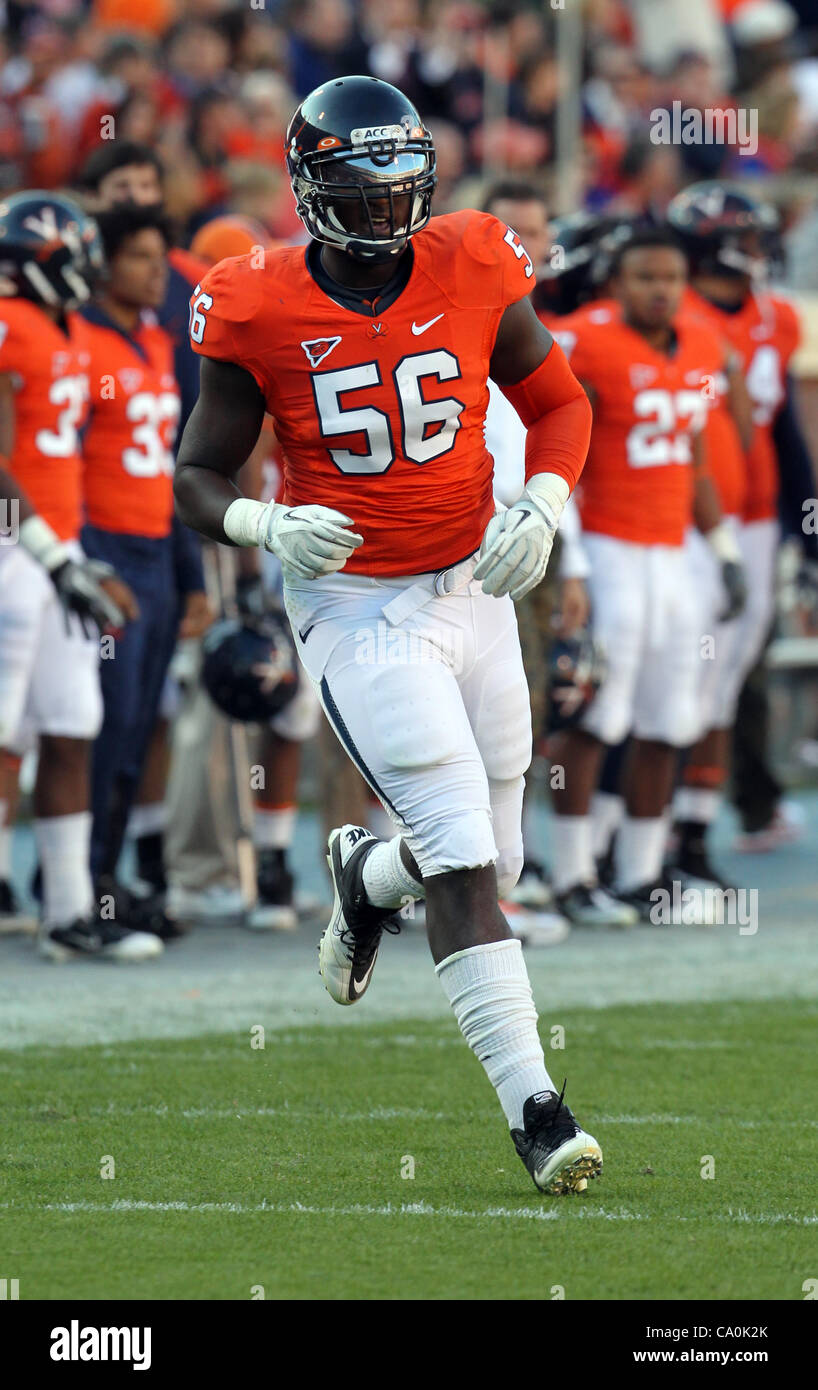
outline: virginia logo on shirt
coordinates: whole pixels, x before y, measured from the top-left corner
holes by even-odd
[[[629,376],[631,385],[635,391],[647,386],[657,378],[657,368],[651,365],[645,364],[632,363],[629,368]]]
[[[324,360],[341,341],[341,336],[302,341],[300,345],[304,351],[311,366],[316,367]]]
[[[136,392],[142,384],[143,376],[141,369],[125,367],[117,371],[117,377],[127,395],[130,395]]]

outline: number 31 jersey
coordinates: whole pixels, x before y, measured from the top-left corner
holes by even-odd
[[[78,431],[87,413],[89,356],[86,345],[83,320],[75,313],[66,315],[66,332],[35,304],[21,297],[0,301],[0,373],[9,374],[14,392],[14,438],[9,467],[37,511],[63,540],[76,538],[80,526],[82,501],[82,469]]]
[[[475,552],[493,512],[492,463],[484,438],[489,361],[504,308],[528,295],[534,282],[531,263],[515,233],[490,215],[469,211],[434,218],[411,242],[409,278],[396,298],[355,307],[336,301],[311,273],[308,248],[301,246],[268,253],[264,265],[257,265],[253,254],[220,262],[204,278],[191,299],[191,338],[194,349],[204,356],[236,363],[254,376],[273,418],[283,457],[286,502],[291,506],[318,503],[349,515],[365,542],[348,560],[344,571],[384,576],[436,571]]]

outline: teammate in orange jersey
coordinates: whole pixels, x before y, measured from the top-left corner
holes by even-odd
[[[616,883],[619,896],[649,919],[653,892],[660,883],[665,840],[664,809],[670,798],[678,748],[686,747],[696,733],[697,635],[683,543],[693,517],[717,549],[729,607],[739,607],[744,597],[737,548],[722,525],[716,492],[705,470],[701,435],[709,410],[708,385],[725,366],[724,340],[678,313],[686,275],[685,258],[669,233],[636,230],[617,252],[610,279],[621,310],[601,309],[573,322],[577,340],[570,361],[592,398],[594,420],[589,457],[578,494],[585,545],[591,565],[590,587],[594,630],[606,648],[608,677],[578,728],[565,731],[556,757],[565,767],[564,787],[554,793],[557,901],[566,915],[584,923],[593,921],[597,894],[588,809],[606,745],[616,745],[630,729],[634,734],[625,782],[626,816],[617,841]]]
[[[502,1103],[517,1149],[538,1188],[575,1191],[602,1167],[599,1146],[575,1121],[545,1070],[525,961],[496,903],[520,873],[523,775],[531,754],[530,714],[512,603],[543,577],[560,512],[583,465],[590,422],[589,405],[562,353],[538,321],[528,298],[534,269],[517,235],[491,216],[468,211],[429,220],[435,183],[433,142],[404,94],[374,78],[350,77],[328,83],[305,99],[291,121],[285,150],[296,202],[312,243],[268,257],[262,272],[240,259],[214,268],[191,300],[191,337],[203,356],[202,391],[181,444],[175,490],[183,517],[216,540],[271,548],[283,562],[287,609],[302,659],[337,735],[404,832],[380,842],[363,827],[347,825],[329,835],[329,861],[336,892],[332,918],[320,942],[320,968],[326,987],[338,1003],[353,1004],[368,987],[383,929],[395,929],[394,911],[409,898],[425,896],[428,936],[439,976],[465,1037],[482,1061]],[[512,508],[494,515],[491,459],[483,438],[489,373],[507,391],[527,425],[527,488]],[[266,408],[273,415],[285,462],[285,502],[268,506],[239,496],[232,478],[255,443]]]
[[[131,901],[114,880],[125,828],[139,782],[165,676],[176,643],[178,615],[171,598],[175,589],[172,531],[174,447],[181,398],[173,372],[173,342],[156,321],[155,312],[165,293],[169,232],[165,216],[154,206],[124,205],[97,216],[107,262],[107,273],[95,301],[82,309],[89,358],[90,408],[83,444],[86,523],[81,536],[87,554],[112,566],[125,577],[138,598],[140,613],[116,645],[115,659],[100,664],[105,719],[94,747],[92,770],[92,868],[99,897],[114,894],[120,919],[149,926],[165,938],[176,933],[157,901]]]
[[[89,357],[82,321],[73,310],[86,298],[103,259],[96,227],[75,204],[54,194],[20,193],[0,204],[0,273],[7,296],[0,306],[0,445],[13,478],[20,519],[18,532],[0,554],[0,746],[17,751],[39,736],[39,762],[35,796],[35,829],[43,881],[42,953],[54,961],[103,954],[122,961],[142,960],[162,949],[156,938],[129,931],[95,914],[89,862],[90,814],[88,808],[89,741],[96,735],[101,717],[98,624],[121,626],[137,613],[133,595],[110,567],[84,561],[77,539],[81,505],[81,467],[78,434],[87,406]],[[58,594],[74,609],[83,590],[87,601],[86,614],[65,613]]]
[[[705,734],[689,756],[674,807],[680,843],[677,862],[686,875],[719,882],[707,851],[707,832],[717,813],[727,773],[730,736],[741,686],[761,653],[773,618],[775,561],[778,541],[779,470],[782,463],[792,467],[799,458],[798,449],[789,449],[785,460],[778,455],[774,438],[775,421],[789,397],[787,366],[800,338],[797,317],[790,303],[765,290],[771,240],[778,222],[774,211],[726,183],[696,184],[675,198],[668,211],[669,223],[680,237],[691,262],[691,285],[686,296],[686,307],[706,320],[730,342],[740,362],[752,403],[754,432],[746,458],[746,481],[737,530],[748,579],[748,604],[730,639],[717,646],[719,672],[706,707]],[[786,480],[796,495],[799,533],[801,504],[813,488],[808,459],[799,476]]]

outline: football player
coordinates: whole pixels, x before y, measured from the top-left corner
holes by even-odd
[[[558,565],[552,562],[544,580],[517,605],[517,618],[524,666],[530,694],[532,721],[535,739],[545,733],[549,654],[556,620],[564,637],[584,626],[588,616],[587,561],[582,550],[579,523],[573,504],[569,502],[561,516]],[[524,838],[526,850],[523,868],[506,913],[513,931],[531,943],[546,944],[563,940],[569,925],[560,913],[543,911],[553,906],[553,895],[543,863],[531,852],[534,837],[530,830],[528,793],[524,803]],[[537,309],[541,274],[551,248],[551,232],[544,196],[532,185],[508,179],[488,189],[482,208],[516,230],[536,268],[530,300]],[[504,506],[515,502],[524,486],[525,430],[515,409],[492,381],[486,420],[486,443],[494,462],[494,495]],[[539,312],[540,320],[556,334],[557,315]],[[536,919],[525,910],[537,910]]]
[[[287,129],[286,156],[298,210],[312,241],[267,257],[262,271],[242,257],[213,268],[191,300],[191,338],[203,357],[201,394],[182,441],[175,486],[181,517],[218,541],[271,549],[282,560],[287,608],[300,655],[336,734],[404,832],[390,841],[378,841],[364,826],[344,825],[329,836],[329,859],[336,901],[320,947],[321,977],[335,1001],[352,1005],[368,988],[383,930],[396,930],[395,910],[425,895],[428,937],[437,972],[463,1033],[496,1088],[518,1152],[540,1190],[575,1191],[602,1168],[600,1146],[577,1123],[546,1072],[526,966],[497,903],[521,872],[523,776],[531,755],[530,711],[512,605],[544,575],[560,513],[584,462],[590,424],[589,401],[529,302],[533,267],[516,233],[489,215],[467,211],[431,219],[435,172],[434,144],[412,103],[395,87],[357,75],[325,83],[302,102]],[[527,426],[525,491],[513,506],[495,515],[491,462],[483,436],[489,373],[509,395]],[[266,409],[273,416],[285,466],[285,501],[268,505],[240,496],[232,479],[255,443]]]
[[[18,543],[0,550],[0,747],[18,749],[39,735],[39,761],[35,795],[35,829],[43,882],[42,954],[55,961],[102,954],[123,961],[143,960],[162,951],[160,941],[146,933],[132,932],[95,912],[89,861],[89,744],[98,731],[101,715],[98,624],[119,628],[138,611],[133,595],[109,567],[84,563],[78,539],[82,500],[82,475],[78,431],[87,410],[89,354],[77,305],[87,301],[103,259],[97,229],[74,202],[51,193],[17,193],[0,205],[0,274],[7,297],[0,306],[0,449],[8,460],[22,511]]]
[[[726,183],[700,183],[685,190],[670,203],[667,219],[688,253],[692,279],[685,298],[685,307],[705,320],[730,343],[739,362],[752,404],[752,432],[742,474],[737,469],[734,483],[725,475],[725,510],[731,514],[746,567],[749,600],[740,619],[717,638],[705,706],[705,732],[689,756],[674,807],[679,838],[678,865],[686,876],[721,883],[707,851],[707,836],[718,810],[727,774],[730,734],[742,685],[762,650],[773,618],[775,562],[779,535],[778,510],[781,469],[800,520],[802,502],[814,489],[806,447],[789,447],[783,455],[776,454],[774,423],[793,397],[787,367],[801,335],[794,307],[766,288],[777,217],[773,209]],[[727,451],[721,448],[716,458],[727,459]]]
[[[594,418],[590,452],[578,495],[585,543],[591,566],[590,586],[594,631],[604,647],[609,669],[602,687],[577,728],[564,732],[556,760],[564,765],[564,786],[555,790],[555,883],[558,903],[569,918],[582,923],[593,921],[597,889],[588,810],[605,749],[634,731],[625,780],[626,814],[616,844],[616,891],[640,916],[649,921],[654,889],[660,885],[666,833],[663,813],[671,794],[678,750],[688,745],[696,732],[696,610],[691,598],[683,541],[694,516],[719,559],[728,610],[740,608],[743,597],[737,546],[722,524],[717,495],[705,468],[701,435],[710,407],[710,382],[725,369],[726,349],[721,337],[678,313],[686,277],[685,257],[669,232],[636,230],[619,248],[612,265],[611,284],[619,305],[574,318],[572,365],[591,396]]]
[[[174,445],[180,410],[180,395],[173,371],[173,342],[156,320],[155,311],[163,301],[167,276],[166,257],[170,236],[166,219],[156,206],[122,205],[96,217],[106,258],[106,272],[95,301],[83,307],[90,388],[89,414],[83,437],[85,524],[81,538],[86,554],[112,565],[127,581],[138,599],[139,616],[117,641],[114,660],[103,660],[100,667],[104,717],[92,758],[92,869],[99,897],[113,893],[119,916],[151,926],[165,939],[177,932],[158,902],[132,902],[115,879],[126,824],[140,779],[166,673],[176,643],[177,613],[168,596],[176,588],[172,534]]]

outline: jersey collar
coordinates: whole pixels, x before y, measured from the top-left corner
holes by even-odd
[[[321,243],[314,241],[308,245],[306,253],[306,264],[309,272],[319,289],[341,307],[369,318],[376,318],[391,306],[405,289],[411,275],[414,264],[414,249],[410,242],[405,253],[401,256],[395,273],[385,285],[373,291],[373,288],[355,289],[340,284],[327,273],[321,261]]]

